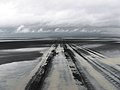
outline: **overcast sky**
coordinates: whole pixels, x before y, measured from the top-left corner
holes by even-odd
[[[0,26],[6,26],[17,25],[32,24],[41,23],[39,24],[56,25],[84,25],[97,26],[120,25],[120,0],[0,0]]]

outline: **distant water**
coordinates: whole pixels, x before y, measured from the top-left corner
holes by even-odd
[[[21,39],[0,39],[0,42],[5,42],[18,41],[29,41],[25,39],[23,39],[25,40]]]
[[[28,76],[30,73],[34,68],[37,64],[38,62],[38,60],[33,60],[35,61],[29,61],[15,62],[7,64],[0,65],[0,90],[16,90],[16,87],[20,84],[21,80]]]

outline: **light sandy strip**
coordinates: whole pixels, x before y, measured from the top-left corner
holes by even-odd
[[[22,79],[20,83],[19,82],[17,87],[16,85],[16,90],[25,90],[25,88],[28,83],[32,78],[38,70],[40,66],[42,66],[46,61],[52,50],[55,48],[53,44],[49,49],[49,50],[44,53],[41,60],[35,68],[31,71],[30,75],[25,78]],[[38,59],[40,59],[39,57]]]

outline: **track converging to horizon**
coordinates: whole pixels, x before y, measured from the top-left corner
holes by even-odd
[[[98,52],[95,51],[90,49],[81,47],[75,44],[53,44],[49,50],[44,54],[42,59],[37,66],[36,71],[31,77],[25,88],[25,90],[119,90],[120,88],[120,71],[112,66],[102,62],[102,60],[108,59],[107,58],[107,57]]]

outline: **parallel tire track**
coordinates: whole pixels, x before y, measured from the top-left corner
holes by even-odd
[[[25,86],[25,90],[37,90],[41,88],[44,80],[45,79],[51,65],[53,59],[56,54],[56,51],[57,45],[54,45],[55,48],[53,49],[44,61],[45,62],[41,65],[43,66],[40,66],[38,70],[28,83],[26,87]]]
[[[82,48],[78,48],[74,46],[75,47],[71,46],[73,49],[74,50],[83,58],[87,61],[96,69],[101,72],[108,81],[109,81],[115,86],[119,89],[120,89],[120,76],[115,73],[115,71],[111,70],[110,70],[102,64],[98,62],[96,62],[98,61],[91,58],[88,58],[85,53],[84,53],[80,51],[81,49]],[[90,57],[91,55],[89,53],[89,51],[84,49],[81,50],[83,50],[87,53],[88,53]],[[94,54],[94,53],[93,52],[93,54]]]
[[[82,84],[80,84],[84,86],[88,89],[86,90],[95,90],[93,86],[87,78],[83,71],[83,70],[79,64],[78,63],[78,62],[74,56],[75,56],[73,52],[69,49],[68,49],[66,45],[62,46],[64,47],[65,55],[66,57],[70,57],[75,66],[75,67],[77,70],[76,69],[74,73],[73,71],[73,76],[77,78]],[[66,55],[66,53],[67,53],[67,54]]]

